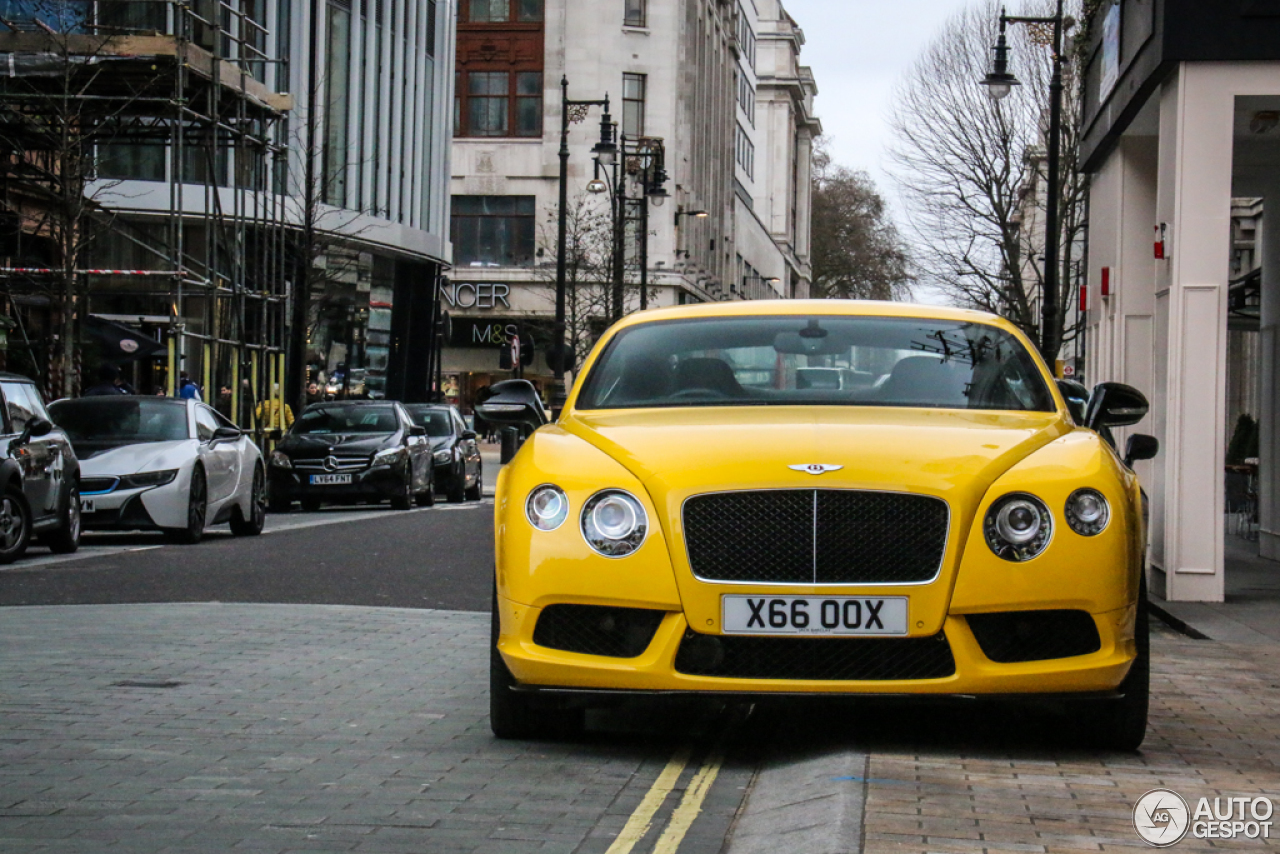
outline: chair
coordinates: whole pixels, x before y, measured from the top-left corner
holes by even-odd
[[[741,397],[745,392],[734,375],[732,368],[725,361],[715,358],[699,357],[682,360],[677,366],[675,376],[675,388],[677,392],[696,389],[707,390],[729,397]]]
[[[910,404],[915,403],[963,406],[969,405],[964,391],[970,374],[968,370],[959,370],[957,364],[928,356],[912,356],[903,359],[896,364],[884,383],[878,389],[876,398],[885,402]]]

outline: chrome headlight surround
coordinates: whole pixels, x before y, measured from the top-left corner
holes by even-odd
[[[292,468],[292,462],[290,457],[280,451],[276,450],[271,452],[270,461],[271,466],[279,468],[288,469]]]
[[[453,451],[450,449],[442,449],[434,452],[433,457],[434,461],[438,463],[446,463],[452,461],[453,457]]]
[[[560,527],[568,517],[570,508],[567,496],[563,490],[553,484],[543,484],[531,491],[526,501],[526,518],[535,529],[542,531],[553,531]]]
[[[1035,496],[1025,493],[1010,493],[995,501],[988,510],[983,523],[984,534],[987,544],[998,557],[1013,562],[1029,561],[1044,552],[1052,538],[1053,530],[1053,518],[1047,506]]]
[[[584,504],[581,515],[581,529],[585,540],[592,549],[603,556],[613,558],[626,557],[639,549],[647,536],[649,525],[647,514],[639,500],[630,493],[620,489],[607,489],[595,494]]]
[[[391,466],[395,465],[401,461],[405,455],[405,449],[402,447],[395,447],[382,450],[374,454],[371,465],[376,466]]]
[[[1082,536],[1097,536],[1109,525],[1110,511],[1109,504],[1104,496],[1097,490],[1090,488],[1080,488],[1073,492],[1066,502],[1064,513],[1069,527],[1076,533]]]

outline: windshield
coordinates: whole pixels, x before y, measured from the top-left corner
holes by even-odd
[[[62,428],[79,453],[84,446],[101,448],[140,443],[186,440],[189,436],[186,404],[148,397],[122,395],[113,397],[93,397],[55,402],[48,407],[53,421]]]
[[[305,435],[309,434],[394,433],[399,429],[400,423],[394,408],[390,406],[362,406],[314,405],[307,408],[295,423],[292,433]]]
[[[425,428],[428,436],[433,437],[446,437],[452,435],[452,422],[449,411],[434,409],[419,409],[409,408],[409,414],[414,423]]]
[[[768,317],[722,317],[648,323],[630,327],[615,337],[591,370],[575,407],[582,409],[740,405],[852,405],[966,409],[1054,411],[1054,401],[1031,355],[1013,335],[991,325],[946,320],[860,316],[776,316]]]

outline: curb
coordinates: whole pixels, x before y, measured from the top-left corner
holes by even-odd
[[[1155,604],[1148,599],[1147,605],[1151,613],[1171,628],[1183,635],[1196,640],[1212,640],[1212,638],[1192,626],[1184,620],[1174,615],[1163,607]]]

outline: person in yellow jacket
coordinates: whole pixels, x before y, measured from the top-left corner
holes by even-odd
[[[265,431],[277,430],[286,431],[293,425],[294,417],[291,407],[274,396],[259,402],[256,411],[256,418]]]

